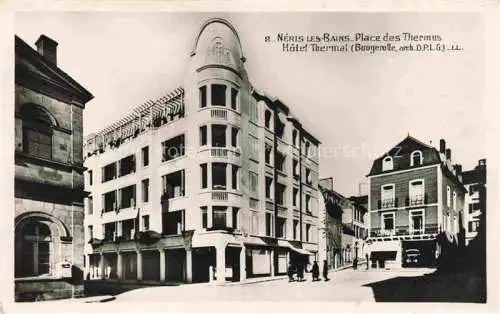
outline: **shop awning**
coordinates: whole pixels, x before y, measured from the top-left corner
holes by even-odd
[[[297,253],[304,255],[314,255],[313,253],[307,250],[300,248],[295,247],[290,243],[288,241],[282,240],[278,240],[278,246],[288,248],[291,250],[295,251]]]
[[[267,243],[266,245],[265,241],[258,237],[254,237],[250,236],[251,237],[247,237],[243,238],[243,243],[245,244],[261,246],[267,246]]]

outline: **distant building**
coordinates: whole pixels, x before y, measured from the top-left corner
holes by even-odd
[[[83,295],[83,270],[84,266],[83,253],[83,201],[84,197],[82,144],[83,140],[83,113],[86,103],[94,97],[70,76],[57,66],[57,42],[43,35],[36,41],[37,51],[33,49],[19,37],[15,36],[15,249],[15,300],[23,301],[65,298]]]
[[[465,239],[467,246],[471,240],[476,237],[480,222],[480,215],[486,216],[486,159],[480,159],[477,166],[473,169],[462,173],[463,182],[468,192],[465,199],[465,222],[466,228]]]
[[[182,86],[158,100],[151,101],[137,108],[115,123],[87,137],[85,143],[86,189],[91,193],[86,201],[85,238],[86,275],[89,280],[121,280],[173,282],[243,281],[250,277],[286,274],[288,262],[312,260],[318,251],[318,140],[305,129],[286,104],[253,89],[244,67],[245,59],[238,34],[230,23],[222,19],[212,19],[204,23],[196,37]]]
[[[464,200],[467,190],[463,187],[461,167],[452,165],[451,150],[446,148],[445,141],[441,140],[439,150],[412,137],[408,136],[382,156],[375,160],[368,176],[370,188],[369,201],[369,220],[370,232],[368,240],[371,261],[381,267],[393,266],[391,267],[412,266],[417,259],[417,265],[430,266],[435,264],[436,257],[440,255],[440,248],[437,244],[436,238],[439,233],[446,234],[450,242],[457,243],[463,242],[464,222]]]
[[[365,223],[367,212],[367,204],[368,196],[363,196],[347,198],[333,190],[333,178],[320,179],[320,189],[323,195],[324,202],[319,206],[323,206],[320,211],[320,215],[324,223],[320,239],[320,250],[327,260],[329,265],[334,268],[353,262],[354,258],[364,258],[365,246],[365,241],[367,234],[367,229]]]

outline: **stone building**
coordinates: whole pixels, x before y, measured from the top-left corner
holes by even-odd
[[[15,36],[15,295],[17,301],[63,298],[83,295],[83,218],[83,200],[85,195],[83,181],[83,158],[82,154],[83,132],[82,116],[85,104],[94,97],[83,87],[57,66],[57,42],[42,34],[36,43],[37,51],[33,49],[19,37]]]
[[[318,140],[303,127],[287,105],[254,89],[245,70],[245,59],[237,31],[224,19],[212,19],[204,23],[196,36],[184,79],[180,87],[160,99],[148,102],[115,123],[87,137],[85,143],[86,189],[91,193],[86,201],[85,234],[86,277],[90,280],[175,282],[242,281],[250,277],[285,274],[288,262],[312,260],[317,251],[318,217]]]
[[[445,140],[441,140],[439,150],[408,135],[407,137],[374,162],[368,176],[370,188],[369,199],[369,226],[370,232],[368,240],[370,256],[374,266],[382,267],[421,266],[436,266],[436,257],[440,257],[442,245],[437,243],[438,234],[447,238],[449,243],[456,246],[462,242],[464,230],[464,198],[467,191],[462,182],[461,166],[452,164],[451,150],[446,148]]]

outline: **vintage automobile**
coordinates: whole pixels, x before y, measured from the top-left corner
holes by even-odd
[[[405,254],[404,261],[406,266],[417,266],[420,264],[421,260],[421,254],[419,250],[417,249],[407,249],[406,251],[405,249]]]

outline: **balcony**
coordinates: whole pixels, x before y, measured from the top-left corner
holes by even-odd
[[[424,205],[428,203],[428,198],[427,194],[419,194],[415,195],[407,196],[405,199],[405,206],[417,206]]]
[[[212,191],[211,194],[211,199],[214,201],[228,201],[228,192],[226,191]]]
[[[227,120],[227,110],[225,109],[216,108],[210,110],[211,114],[211,118],[216,119]]]
[[[438,234],[438,224],[425,224],[425,228],[417,229],[412,229],[408,226],[400,226],[392,230],[383,230],[380,228],[372,228],[370,234],[371,237],[375,237],[398,236],[403,236],[431,234]]]
[[[378,209],[383,209],[394,208],[398,206],[398,199],[396,198],[392,198],[390,199],[383,199],[378,201]]]
[[[395,236],[396,234],[396,229],[384,230],[386,229],[376,228],[372,228],[370,232],[370,236],[373,237],[378,237]]]
[[[228,151],[230,151],[226,148],[212,148],[210,149],[211,153],[211,156],[214,157],[218,157],[227,158],[228,156]]]

